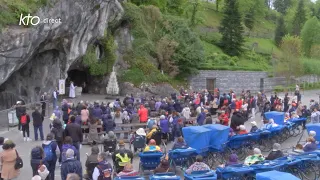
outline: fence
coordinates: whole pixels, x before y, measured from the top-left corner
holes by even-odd
[[[9,131],[10,129],[10,127],[14,127],[18,125],[18,119],[16,115],[16,108],[14,105],[13,107],[8,109],[2,110],[0,112],[0,131],[5,131],[5,130]],[[42,104],[40,103],[46,103],[45,107],[45,113],[48,117],[50,115],[50,111],[51,111],[50,107],[51,103],[48,101],[37,101],[39,102],[35,102],[22,105],[20,106],[26,107],[26,112],[31,116],[32,112],[36,109],[34,108],[38,107],[41,114],[42,111]]]

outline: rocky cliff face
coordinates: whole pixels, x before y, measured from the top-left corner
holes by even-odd
[[[120,3],[116,0],[56,0],[55,2],[51,1],[51,5],[39,10],[36,14],[41,19],[50,18],[61,19],[61,23],[51,24],[40,24],[27,28],[20,26],[10,27],[0,35],[0,108],[6,108],[18,99],[21,99],[27,102],[34,102],[39,100],[39,93],[47,91],[52,91],[57,85],[59,79],[65,79],[70,66],[76,63],[85,53],[88,45],[93,42],[96,38],[103,36],[105,30],[108,26],[108,22],[119,20],[123,11]]]

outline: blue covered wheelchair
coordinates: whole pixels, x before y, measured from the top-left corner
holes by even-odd
[[[185,180],[215,180],[217,179],[217,175],[216,175],[215,171],[211,170],[209,171],[195,171],[190,174],[184,173],[184,176]]]
[[[170,166],[173,167],[176,171],[176,167],[179,166],[183,169],[188,168],[194,162],[193,157],[197,156],[196,149],[190,148],[186,148],[188,149],[177,149],[169,151],[169,158]]]
[[[145,178],[144,177],[136,176],[125,176],[123,177],[115,177],[114,180],[145,180]]]
[[[154,170],[160,163],[162,156],[163,158],[163,153],[161,152],[141,152],[143,153],[139,153],[140,160],[139,167],[139,171],[141,175],[143,175],[145,170]]]
[[[148,178],[151,180],[180,180],[181,178],[181,177],[176,175],[173,173],[158,173],[153,175],[152,175]]]

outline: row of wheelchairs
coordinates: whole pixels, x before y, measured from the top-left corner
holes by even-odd
[[[285,125],[262,131],[248,134],[232,136],[228,141],[220,146],[220,148],[207,147],[196,151],[191,149],[181,150],[177,150],[169,151],[170,164],[174,167],[179,166],[182,168],[186,168],[195,162],[195,156],[199,154],[204,157],[204,162],[208,165],[213,169],[226,162],[229,160],[230,155],[234,153],[237,154],[239,160],[242,161],[251,153],[254,148],[259,148],[264,152],[268,152],[272,149],[272,145],[277,142],[278,143],[282,143],[287,139],[292,136],[297,136],[303,133],[302,125],[306,119],[297,119],[289,121]]]
[[[256,174],[269,171],[275,170],[289,173],[293,175],[302,180],[317,180],[320,176],[320,151],[316,151],[311,153],[306,153],[299,155],[283,157],[270,161],[265,161],[250,166],[246,166],[241,164],[237,165],[234,165],[223,168],[218,167],[216,171],[218,179],[229,180],[252,180],[256,179]]]

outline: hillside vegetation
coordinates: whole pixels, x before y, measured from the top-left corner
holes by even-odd
[[[157,83],[168,82],[172,84],[185,80],[190,75],[195,73],[199,70],[234,70],[257,71],[267,71],[271,74],[284,76],[288,78],[305,74],[320,74],[320,24],[318,18],[320,18],[320,0],[315,1],[309,0],[216,0],[217,3],[210,3],[205,0],[129,0],[123,4],[125,11],[122,21],[128,26],[133,37],[133,49],[125,54],[124,60],[129,64],[130,68],[120,73],[120,79],[139,85],[143,82]],[[0,0],[0,29],[11,24],[17,24],[21,13],[25,14],[34,12],[40,7],[47,4],[47,0]],[[113,44],[106,39],[113,39],[114,30],[108,29],[109,35],[101,41],[111,46],[105,49],[107,56],[103,62],[98,62],[89,59],[94,59],[92,47],[84,58],[84,63],[90,68],[89,72],[93,75],[98,76],[104,75],[110,72],[110,68],[115,56],[112,54]]]

